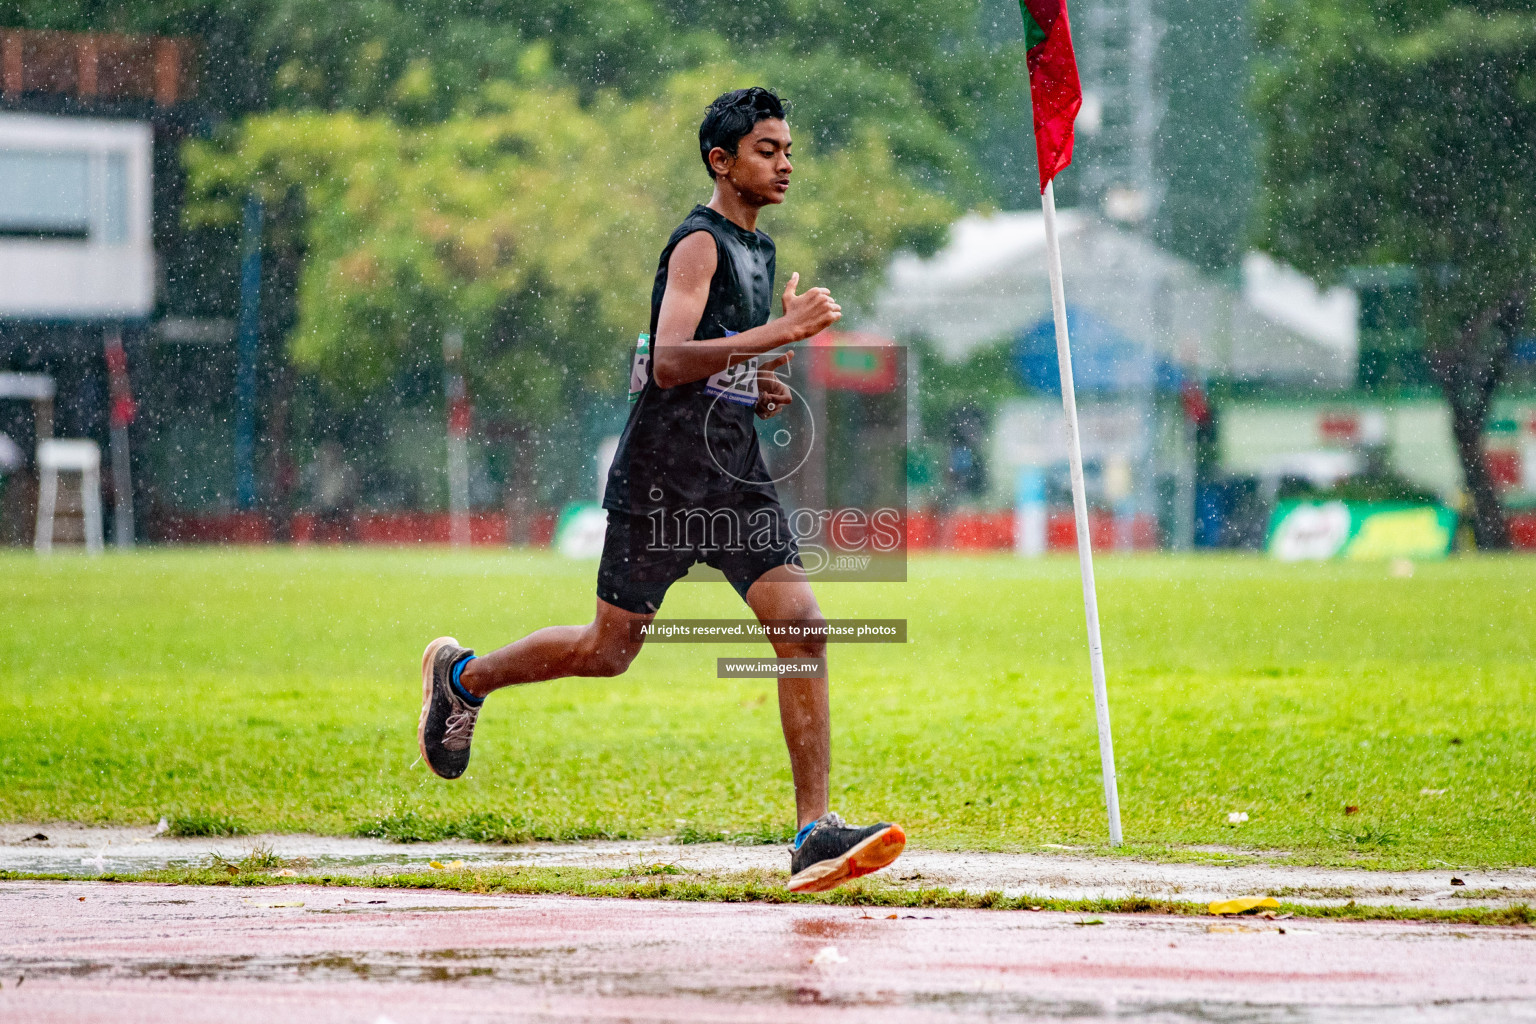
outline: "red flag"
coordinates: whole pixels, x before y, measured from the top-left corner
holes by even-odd
[[[1082,94],[1073,49],[1065,0],[1020,0],[1024,23],[1041,193],[1055,175],[1071,164],[1074,120],[1081,106]]]

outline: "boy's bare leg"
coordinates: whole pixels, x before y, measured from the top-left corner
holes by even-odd
[[[828,812],[830,776],[830,720],[828,678],[788,678],[778,680],[778,696],[782,727],[789,754],[796,797],[798,825],[803,826]],[[787,564],[765,572],[748,590],[745,599],[759,620],[782,620],[823,621],[815,595],[800,568]],[[826,641],[818,640],[775,640],[773,645],[779,658],[826,658]]]
[[[468,662],[462,669],[459,682],[470,694],[481,698],[502,687],[570,676],[606,677],[623,674],[638,653],[644,641],[633,635],[639,624],[649,623],[655,615],[631,613],[598,598],[594,620],[585,626],[553,626],[540,629],[510,644]]]

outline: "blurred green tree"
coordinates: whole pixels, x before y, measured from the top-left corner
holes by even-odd
[[[290,340],[293,359],[344,394],[359,396],[386,384],[400,369],[432,360],[449,328],[463,330],[472,388],[524,427],[548,427],[577,393],[621,391],[625,352],[647,322],[656,255],[670,228],[711,186],[697,155],[697,114],[725,83],[746,80],[741,70],[716,66],[674,75],[652,99],[631,99],[603,90],[583,104],[575,90],[549,80],[541,47],[526,52],[520,82],[490,82],[446,120],[410,125],[380,113],[302,111],[251,116],[219,140],[189,147],[190,217],[195,223],[229,223],[237,217],[240,196],[253,191],[275,206],[298,195],[306,213],[297,223],[305,256],[299,284],[299,318]],[[764,228],[777,237],[781,267],[858,297],[898,245],[932,251],[953,214],[948,202],[902,175],[884,138],[868,130],[831,153],[797,152],[796,186],[786,207],[765,212]]]
[[[600,90],[615,90],[631,98],[653,96],[674,73],[732,61],[797,102],[796,120],[821,145],[836,145],[869,128],[884,134],[899,165],[963,203],[991,200],[994,186],[978,168],[979,140],[999,106],[1016,102],[1024,55],[1018,43],[977,33],[985,0],[767,0],[747,6],[723,0],[441,0],[432,4],[397,0],[0,0],[0,24],[64,29],[142,31],[196,35],[208,44],[206,98],[227,117],[276,108],[386,112],[401,122],[438,120],[453,115],[486,81],[515,78],[526,45],[546,45],[552,70],[587,102]]]
[[[1424,358],[1450,407],[1454,437],[1472,504],[1474,534],[1480,548],[1507,548],[1509,535],[1497,491],[1484,460],[1483,434],[1492,397],[1506,373],[1514,340],[1525,327],[1536,271],[1536,14],[1527,0],[1262,0],[1258,31],[1268,59],[1256,91],[1265,136],[1259,218],[1260,245],[1316,275],[1327,276],[1357,265],[1404,264],[1417,268],[1424,326]]]

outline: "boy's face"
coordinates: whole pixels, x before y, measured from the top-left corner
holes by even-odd
[[[782,203],[789,187],[792,166],[790,162],[791,138],[787,123],[781,119],[767,119],[758,122],[739,142],[734,157],[719,146],[711,151],[711,166],[717,177],[726,181],[748,202],[760,206]]]

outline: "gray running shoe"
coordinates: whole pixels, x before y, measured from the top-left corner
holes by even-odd
[[[458,646],[455,638],[445,636],[433,640],[425,649],[422,661],[423,703],[418,729],[418,738],[422,757],[434,773],[445,779],[455,779],[463,774],[469,762],[472,734],[480,709],[458,697],[451,685],[451,670],[457,662],[473,654],[472,650]]]

